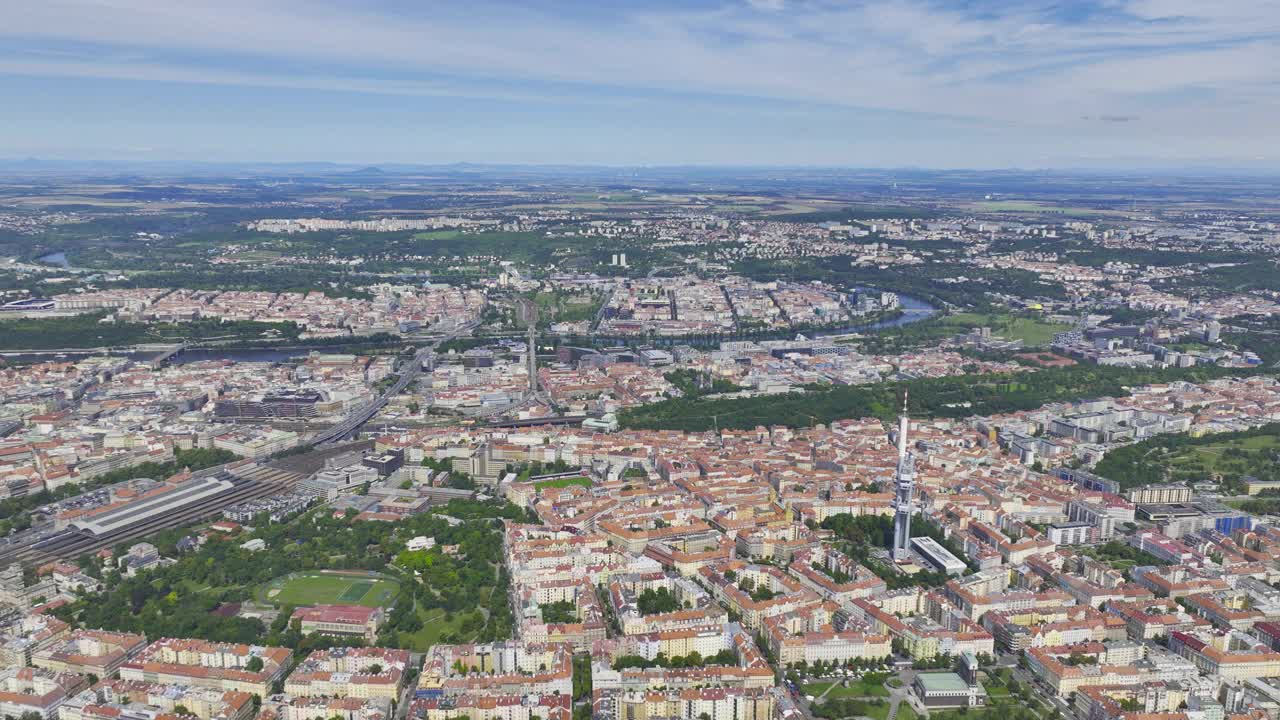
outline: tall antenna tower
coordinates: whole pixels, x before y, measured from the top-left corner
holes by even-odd
[[[894,540],[892,554],[894,560],[900,562],[910,558],[910,525],[913,512],[913,501],[915,476],[914,455],[908,449],[909,418],[908,413],[908,392],[904,390],[902,411],[900,415],[897,437],[898,451],[898,461],[895,479],[895,499]]]

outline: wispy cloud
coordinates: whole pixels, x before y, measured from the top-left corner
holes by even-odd
[[[728,95],[776,101],[948,115],[1033,127],[1077,126],[1080,118],[1144,118],[1139,131],[1269,137],[1280,105],[1280,11],[1273,0],[1019,0],[735,0],[650,5],[608,14],[496,0],[385,6],[312,0],[46,0],[36,3],[0,0],[6,7],[0,33],[11,49],[0,58],[0,72],[144,79],[385,93],[585,102],[618,95],[660,92]],[[1118,133],[1126,123],[1103,122]]]

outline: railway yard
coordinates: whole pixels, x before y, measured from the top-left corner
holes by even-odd
[[[126,542],[143,538],[162,530],[188,525],[218,515],[224,508],[247,501],[285,493],[307,476],[291,470],[257,464],[233,470],[222,470],[187,482],[157,498],[143,499],[111,509],[92,523],[76,523],[67,528],[51,532],[30,542],[0,549],[0,568],[15,563],[36,565],[58,559],[73,558]]]

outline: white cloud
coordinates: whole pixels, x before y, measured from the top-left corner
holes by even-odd
[[[513,97],[590,97],[574,85],[599,86],[636,93],[654,90],[742,95],[780,100],[952,115],[1017,124],[1061,126],[1076,124],[1082,115],[1140,117],[1108,132],[1190,131],[1209,121],[1216,133],[1260,132],[1280,93],[1280,17],[1273,0],[1106,0],[1100,19],[1074,24],[1060,22],[1050,0],[963,9],[925,0],[727,0],[717,8],[651,8],[622,14],[615,23],[587,22],[520,6],[423,4],[413,16],[307,0],[185,0],[179,3],[157,0],[0,0],[5,20],[0,36],[37,42],[85,43],[132,55],[126,62],[8,56],[0,71],[168,78],[177,81],[358,90],[370,92]],[[1203,101],[1214,96],[1229,114]]]

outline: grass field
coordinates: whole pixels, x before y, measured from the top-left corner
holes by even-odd
[[[452,622],[444,622],[445,611],[441,610],[432,610],[422,612],[423,628],[409,637],[407,645],[413,650],[424,652],[434,645],[440,642],[440,637],[443,633],[457,630],[458,621],[455,616]]]
[[[455,613],[450,620],[445,621],[445,612],[439,609],[427,610],[419,608],[419,614],[423,622],[423,626],[418,632],[405,636],[401,636],[402,641],[406,643],[408,649],[419,652],[425,652],[435,645],[440,643],[443,634],[451,632],[457,635],[461,623],[462,613]],[[478,633],[472,633],[472,635],[459,638],[458,642],[468,642],[473,641]]]
[[[831,699],[840,698],[863,697],[888,697],[890,693],[880,682],[869,682],[865,680],[851,681],[848,687],[841,686],[838,682],[824,681],[803,685],[803,693],[816,697],[821,696],[823,692],[827,692],[826,697]],[[827,688],[831,688],[828,693]]]
[[[1180,465],[1202,464],[1210,474],[1219,471],[1218,465],[1226,458],[1225,453],[1229,450],[1240,450],[1251,453],[1280,451],[1280,436],[1256,436],[1212,444],[1186,448],[1169,459],[1169,463],[1175,471]]]
[[[909,702],[903,701],[899,706],[897,711],[896,720],[917,720],[918,716],[916,712]]]
[[[460,238],[464,236],[463,232],[459,230],[440,230],[436,231],[430,231],[415,233],[414,239],[423,240],[447,240]]]
[[[891,708],[890,703],[885,703],[884,705],[878,706],[869,706],[867,710],[867,717],[869,717],[873,720],[887,720],[888,715]]]
[[[804,694],[813,696],[815,698],[820,696],[835,683],[828,681],[821,682],[807,683],[801,686]]]
[[[593,319],[597,313],[601,302],[601,298],[594,296],[575,294],[565,294],[557,292],[539,292],[534,295],[534,301],[537,305],[539,320],[546,322],[576,322]]]
[[[992,706],[970,708],[966,712],[962,713],[956,709],[940,711],[930,711],[929,716],[930,720],[982,720],[986,718],[993,718],[1000,717],[1006,710]],[[900,713],[899,717],[901,717],[901,708]]]
[[[264,590],[264,600],[277,606],[307,606],[321,604],[361,605],[371,607],[385,606],[394,598],[397,586],[395,581],[374,576],[335,574],[315,572],[311,573],[297,573],[274,580]]]
[[[589,478],[583,477],[568,477],[542,481],[534,483],[534,487],[538,490],[549,489],[557,489],[571,486],[592,487],[592,482]]]
[[[944,323],[964,328],[990,327],[993,334],[1010,340],[1019,339],[1028,347],[1047,346],[1056,334],[1070,329],[1069,325],[1050,323],[1031,317],[1001,314],[958,313],[945,318]]]
[[[268,250],[252,250],[247,251],[221,255],[225,259],[232,260],[244,263],[260,263],[273,262],[278,260],[282,257],[282,253]]]
[[[1006,200],[1004,201],[988,201],[972,203],[971,207],[977,211],[1050,214],[1069,216],[1092,216],[1117,214],[1113,211],[1099,210],[1084,207],[1058,206],[1048,203],[1032,201]]]
[[[1204,435],[1199,437],[1175,436],[1159,436],[1131,445],[1111,450],[1096,466],[1097,472],[1120,483],[1122,488],[1157,482],[1179,483],[1221,482],[1220,489],[1225,494],[1241,494],[1245,492],[1244,477],[1251,476],[1266,480],[1280,477],[1280,422],[1246,431]],[[1274,509],[1257,506],[1253,512],[1269,513]],[[1273,497],[1269,502],[1277,504]]]

